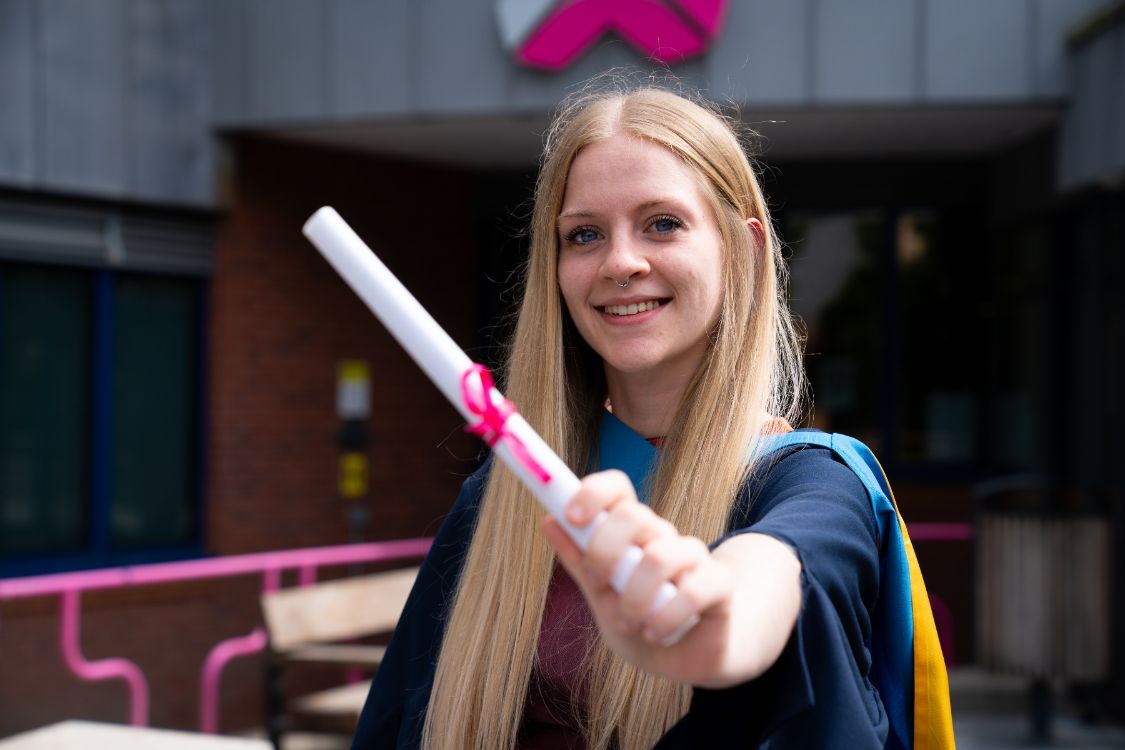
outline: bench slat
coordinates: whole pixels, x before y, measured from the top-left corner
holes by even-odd
[[[371,679],[358,682],[313,693],[298,698],[293,701],[293,709],[301,713],[328,716],[359,717],[371,686]]]
[[[307,646],[277,654],[287,661],[332,664],[341,664],[364,667],[378,667],[385,655],[386,647],[378,645],[326,644],[325,645]]]
[[[409,568],[262,593],[261,602],[271,646],[276,651],[286,651],[306,645],[343,640],[392,631],[400,615],[419,568]]]

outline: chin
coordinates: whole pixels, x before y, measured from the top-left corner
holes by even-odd
[[[619,373],[633,375],[656,371],[662,364],[661,359],[648,356],[624,357],[617,356],[612,358],[603,358],[606,367]]]

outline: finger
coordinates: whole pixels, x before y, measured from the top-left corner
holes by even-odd
[[[584,553],[574,543],[559,522],[551,516],[547,516],[542,523],[542,530],[549,543],[555,550],[561,565],[569,576],[578,586],[595,616],[608,622],[619,622],[617,615],[619,596],[608,585],[606,581],[597,582],[589,580],[581,562]],[[633,626],[629,634],[639,631],[639,626]]]
[[[583,527],[596,517],[600,511],[611,509],[618,502],[631,500],[636,502],[636,493],[630,480],[626,474],[616,469],[591,474],[582,479],[580,489],[569,502],[565,510],[567,521],[576,526]]]
[[[643,629],[643,637],[649,642],[655,644],[667,644],[679,639],[672,636],[682,636],[690,626],[693,619],[701,616],[713,607],[729,603],[733,588],[729,569],[715,563],[700,566],[685,573],[678,582],[676,596],[652,616]]]
[[[665,582],[674,582],[691,570],[706,562],[710,553],[706,546],[699,539],[677,535],[657,538],[644,547],[644,556],[632,575],[621,598],[622,615],[625,619],[645,624],[654,614],[653,608],[658,591]]]
[[[654,513],[645,504],[636,503],[619,503],[610,510],[605,520],[593,535],[587,548],[584,563],[592,575],[609,578],[627,547],[634,544],[641,549],[658,537],[677,535],[674,527]]]

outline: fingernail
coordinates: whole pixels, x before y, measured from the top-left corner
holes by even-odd
[[[568,507],[566,513],[568,520],[573,523],[581,523],[586,520],[586,516],[585,507],[573,504]]]

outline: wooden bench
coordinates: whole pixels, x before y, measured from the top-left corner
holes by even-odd
[[[271,742],[280,750],[281,735],[296,725],[315,731],[353,733],[370,685],[369,679],[301,696],[286,704],[284,697],[284,672],[297,663],[358,667],[370,673],[377,669],[385,652],[385,646],[355,644],[347,641],[393,632],[419,569],[411,568],[354,577],[262,593],[261,603],[269,644],[265,683],[266,726]]]

